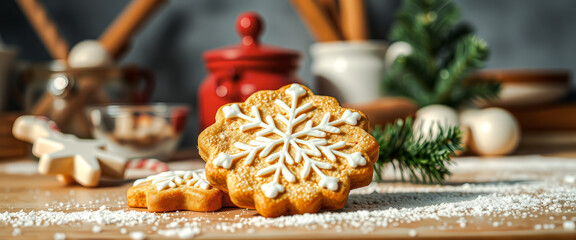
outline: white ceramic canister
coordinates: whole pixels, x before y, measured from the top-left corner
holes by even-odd
[[[328,42],[316,43],[311,46],[310,50],[312,57],[312,72],[316,79],[316,88],[318,93],[322,95],[327,95],[335,97],[342,103],[355,104],[360,104],[370,102],[376,100],[381,94],[381,83],[385,73],[386,68],[384,63],[385,55],[388,46],[385,42],[377,41],[364,41],[362,42]]]

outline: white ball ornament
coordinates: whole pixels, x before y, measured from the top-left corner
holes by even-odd
[[[75,45],[71,50],[68,57],[68,64],[72,67],[76,68],[97,67],[103,67],[112,65],[113,61],[111,57],[104,47],[97,41],[93,40],[85,40]]]
[[[470,139],[469,146],[472,151],[480,155],[492,156],[509,154],[516,150],[519,144],[521,136],[521,131],[518,123],[511,113],[501,108],[486,108],[488,109],[476,110],[469,110],[463,111],[460,115],[462,126],[470,130]]]
[[[413,131],[416,138],[433,139],[437,137],[440,132],[440,128],[447,129],[459,125],[459,120],[457,112],[453,108],[443,105],[436,104],[434,105],[430,105],[422,108],[417,111],[415,116],[416,118]]]

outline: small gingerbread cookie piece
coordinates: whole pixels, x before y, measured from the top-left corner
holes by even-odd
[[[345,205],[350,190],[367,185],[372,181],[373,164],[378,158],[378,143],[367,131],[369,125],[366,116],[359,111],[342,108],[334,98],[314,95],[310,90],[300,84],[292,84],[275,91],[261,91],[252,95],[243,103],[233,103],[225,105],[218,110],[215,123],[201,133],[198,140],[201,157],[207,162],[205,169],[207,178],[213,186],[229,193],[232,202],[240,207],[255,208],[262,216],[271,217],[289,214],[315,213],[322,209],[332,210],[341,208]]]
[[[146,208],[150,211],[155,212],[164,212],[181,210],[202,211],[215,211],[223,207],[229,207],[233,206],[230,201],[228,195],[217,189],[210,186],[205,177],[204,169],[200,169],[189,171],[168,171],[142,179],[137,180],[132,187],[128,189],[127,194],[128,207],[133,207]]]

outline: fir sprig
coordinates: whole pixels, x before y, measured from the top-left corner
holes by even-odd
[[[382,180],[382,172],[387,165],[391,164],[394,169],[401,177],[402,181],[408,180],[413,183],[420,183],[431,184],[443,182],[451,173],[447,167],[452,163],[450,157],[454,155],[455,151],[462,150],[461,143],[461,137],[462,133],[458,127],[443,128],[439,125],[439,131],[434,138],[424,137],[424,134],[416,137],[413,132],[413,119],[407,118],[404,122],[401,118],[392,124],[387,124],[384,128],[378,127],[372,132],[380,147],[379,157],[378,161],[374,165],[376,176],[376,180]],[[426,136],[433,136],[431,133]]]
[[[476,82],[466,81],[469,74],[483,66],[489,55],[489,48],[483,40],[473,35],[473,30],[470,25],[460,22],[460,12],[457,6],[450,0],[404,0],[402,7],[398,12],[390,33],[390,41],[404,41],[412,47],[412,53],[408,55],[397,58],[386,75],[383,86],[386,94],[406,96],[414,100],[420,107],[432,104],[443,104],[456,107],[473,100],[495,98],[500,90],[500,85],[493,81]]]

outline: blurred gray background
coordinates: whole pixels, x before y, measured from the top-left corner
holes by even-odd
[[[132,45],[122,63],[135,63],[153,71],[157,80],[157,86],[152,101],[188,103],[194,110],[188,123],[188,129],[181,146],[185,148],[195,148],[198,131],[196,113],[196,89],[207,74],[201,53],[207,50],[237,44],[239,39],[235,29],[235,18],[244,11],[255,11],[261,14],[266,23],[261,42],[297,50],[303,53],[299,74],[306,82],[311,83],[309,47],[314,41],[288,1],[250,0],[172,0],[155,14],[133,40]],[[487,68],[547,68],[576,70],[576,13],[576,0],[461,0],[456,2],[461,6],[464,19],[474,25],[478,34],[488,42],[492,52]],[[42,2],[71,46],[80,41],[88,39],[96,39],[125,7],[129,0],[43,0]],[[44,62],[52,59],[14,1],[0,1],[0,35],[5,43],[20,50],[19,60],[29,62]],[[366,0],[371,39],[385,40],[396,9],[400,6],[400,0]],[[18,103],[9,101],[13,110],[22,106]]]

